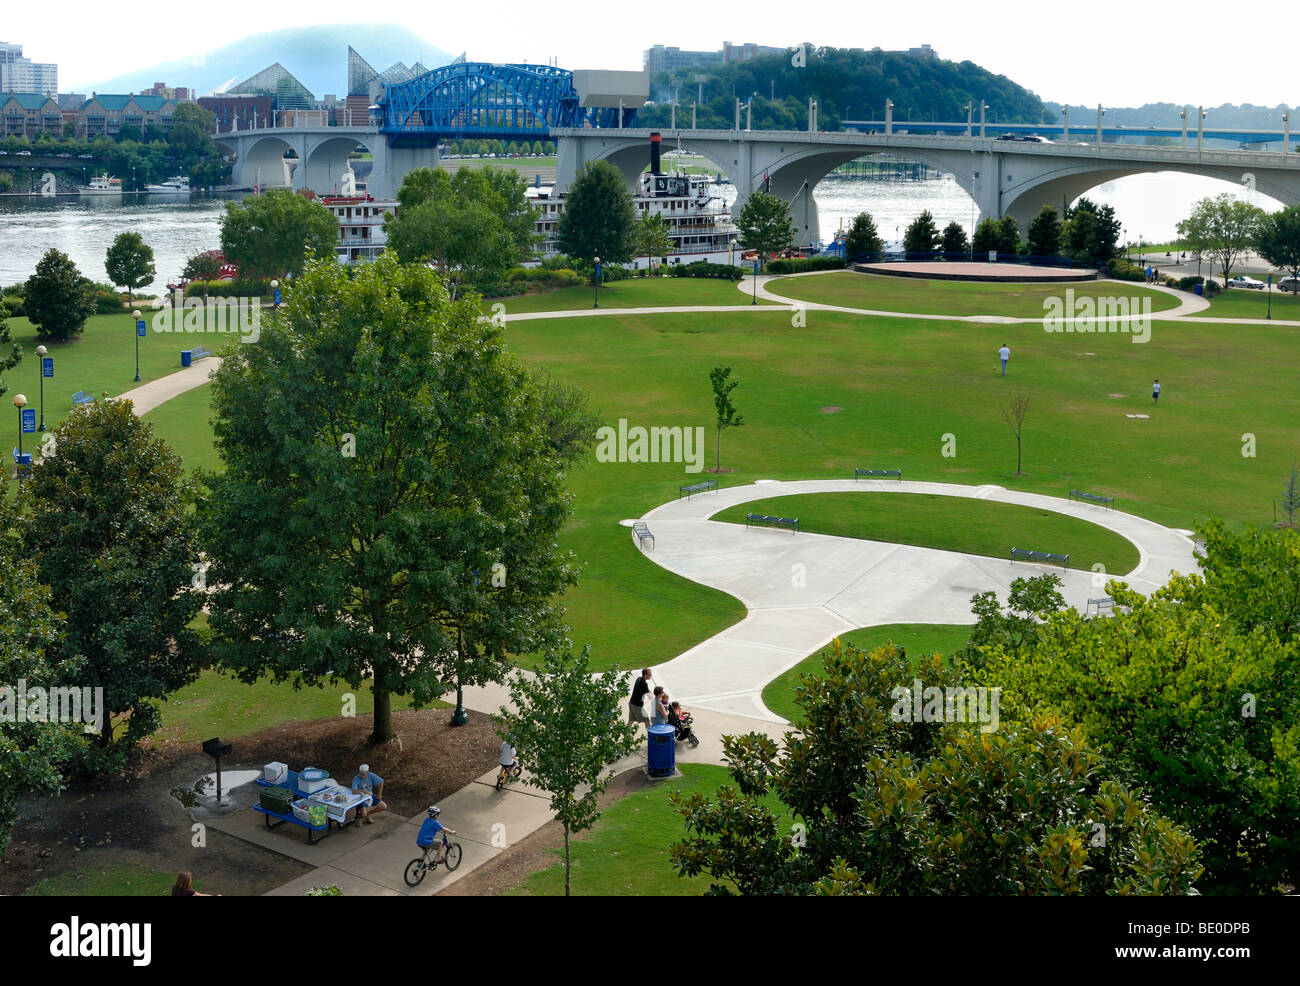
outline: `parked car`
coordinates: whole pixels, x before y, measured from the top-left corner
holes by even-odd
[[[1255,289],[1263,290],[1265,286],[1264,283],[1256,279],[1243,275],[1237,275],[1227,282],[1229,287]]]
[[[89,154],[82,154],[78,155],[78,159],[89,160],[93,159],[93,155]]]
[[[57,158],[64,159],[69,159],[73,156],[69,153],[64,152],[57,154]]]
[[[31,152],[24,150],[17,152],[17,156],[31,156]]]
[[[7,156],[8,152],[3,150],[0,150],[0,156]]]
[[[1278,290],[1287,292],[1296,293],[1300,292],[1300,278],[1289,275],[1280,279],[1277,283]]]

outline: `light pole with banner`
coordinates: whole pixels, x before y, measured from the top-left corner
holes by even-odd
[[[757,281],[759,266],[759,261],[756,254],[753,264],[753,298],[751,304],[756,306],[756,295]]]
[[[43,345],[38,345],[35,351],[40,359],[40,415],[39,430],[42,434],[47,431],[43,414],[43,383],[45,378],[53,378],[53,358],[47,356],[48,349]]]
[[[32,434],[36,433],[36,414],[35,409],[26,408],[27,400],[24,394],[17,394],[13,399],[14,406],[18,409],[20,417],[20,424],[17,450],[15,460],[15,471],[20,491],[25,466],[30,464],[31,458],[30,454],[24,454],[22,450],[22,437],[24,433]]]
[[[272,279],[270,282],[270,286],[273,292],[273,309],[278,311],[281,301],[281,295],[278,280]]]
[[[146,329],[146,324],[139,309],[132,311],[132,317],[135,324],[135,335],[136,369],[134,382],[140,382],[141,379],[139,367],[139,339],[145,335]]]
[[[1267,285],[1266,290],[1268,297],[1266,318],[1271,320],[1271,306],[1272,284],[1272,270],[1267,275]]]
[[[593,308],[599,308],[598,292],[601,279],[601,262],[598,255],[593,258],[595,266],[594,295],[594,301]]]

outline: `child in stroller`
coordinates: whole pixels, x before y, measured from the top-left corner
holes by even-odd
[[[678,701],[671,701],[668,723],[675,727],[675,738],[677,742],[689,741],[692,747],[697,747],[700,741],[693,731],[692,726],[693,718],[691,714],[682,710]]]

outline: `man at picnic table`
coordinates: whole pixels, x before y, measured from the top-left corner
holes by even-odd
[[[364,824],[373,824],[373,820],[368,816],[372,813],[386,810],[387,806],[382,799],[383,778],[371,772],[368,764],[360,764],[358,773],[352,780],[351,789],[354,794],[369,794],[372,800],[370,806],[360,806],[359,811]]]

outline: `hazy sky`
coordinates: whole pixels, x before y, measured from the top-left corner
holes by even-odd
[[[313,0],[305,5],[228,0],[220,4],[105,5],[101,1],[67,0],[56,7],[29,3],[6,3],[0,39],[24,44],[26,57],[59,63],[62,90],[176,58],[189,57],[257,32],[302,25],[305,12],[321,21],[354,22],[366,13],[405,24],[439,48],[477,60],[544,62],[553,55],[566,68],[641,68],[643,50],[655,42],[693,49],[718,49],[724,40],[786,46],[801,41],[822,45],[895,49],[930,43],[944,59],[970,60],[1009,77],[1048,100],[1121,106],[1157,101],[1212,105],[1227,102],[1271,105],[1300,99],[1293,32],[1282,27],[1293,18],[1287,5],[1265,1],[1240,10],[1195,0],[1172,6],[990,0],[931,0],[893,5],[836,0],[819,4],[756,0],[735,4],[704,0],[623,2],[486,0],[475,3],[391,2],[370,7],[352,0]]]

